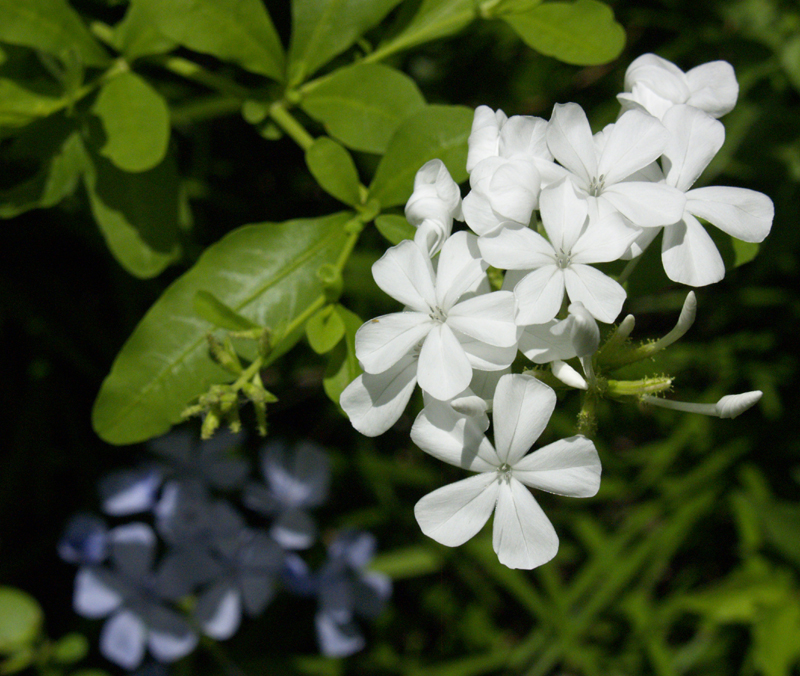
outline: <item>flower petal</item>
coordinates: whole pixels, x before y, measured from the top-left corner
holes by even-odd
[[[497,371],[509,367],[517,356],[517,344],[506,347],[497,347],[471,338],[454,330],[454,332],[472,368],[478,371]],[[472,376],[475,377],[475,371]]]
[[[241,595],[227,580],[210,587],[199,595],[194,612],[198,623],[206,635],[217,640],[226,640],[234,635],[240,625],[242,613],[241,604]]]
[[[381,374],[361,374],[341,393],[340,404],[348,416],[354,428],[364,435],[372,437],[382,434],[395,424],[407,406],[417,381],[417,356],[406,356]]]
[[[470,135],[468,139],[468,154],[466,166],[467,171],[471,173],[474,167],[481,161],[489,157],[498,156],[500,131],[507,119],[502,110],[493,111],[489,106],[482,105],[477,107],[475,111]]]
[[[514,322],[515,308],[514,294],[509,291],[496,291],[488,294],[479,295],[461,302],[454,306],[448,314],[447,323],[450,327],[464,334],[482,342],[500,347],[508,347],[517,344],[517,327]]]
[[[598,174],[603,177],[607,185],[615,184],[648,165],[660,157],[669,139],[669,132],[655,117],[637,110],[629,110],[619,117],[608,135],[605,146],[598,162]]]
[[[589,313],[599,321],[611,324],[619,314],[626,299],[626,293],[623,287],[617,282],[598,270],[587,265],[579,264],[574,264],[565,270],[565,281],[567,293],[572,302],[581,302]]]
[[[637,227],[655,227],[674,223],[682,217],[686,201],[685,193],[665,184],[632,181],[617,183],[605,188],[599,198],[608,202]]]
[[[140,665],[144,657],[146,636],[146,629],[144,624],[138,616],[127,610],[122,610],[106,621],[100,634],[99,647],[104,657],[127,670],[132,671]]]
[[[686,73],[686,78],[691,94],[686,103],[701,109],[716,118],[723,116],[733,109],[737,101],[739,90],[733,67],[727,61],[714,61],[697,66]]]
[[[618,212],[611,212],[601,219],[591,222],[572,248],[571,262],[576,263],[593,263],[610,262],[619,259],[630,246],[639,236],[642,231],[637,228],[630,227]]]
[[[559,544],[558,537],[551,523],[529,491],[512,476],[508,482],[501,481],[495,514],[493,530],[493,546],[500,562],[510,568],[519,569],[531,569],[541,565],[552,559],[557,553]]]
[[[706,220],[731,236],[746,242],[761,242],[770,232],[774,215],[774,206],[771,199],[762,193],[742,188],[728,187],[707,187],[690,191],[687,195],[686,211]]]
[[[485,271],[488,265],[482,260],[475,235],[462,231],[452,234],[442,247],[438,260],[435,287],[436,305],[446,313],[457,301],[460,297],[469,291],[473,291],[476,286],[485,275]]]
[[[583,231],[588,215],[588,202],[577,195],[572,182],[568,177],[542,191],[540,199],[541,220],[554,250],[566,253],[570,252]]]
[[[566,168],[586,184],[580,188],[587,188],[592,179],[597,176],[597,155],[590,126],[585,113],[579,105],[574,103],[555,104],[547,130],[547,144],[554,157]]]
[[[313,545],[316,539],[317,531],[316,524],[309,514],[299,509],[292,509],[281,513],[279,517],[275,520],[270,528],[270,534],[277,543],[286,550],[302,550],[307,549]]]
[[[114,575],[104,568],[81,567],[76,576],[73,597],[73,605],[75,612],[84,617],[95,619],[106,616],[119,607],[123,600],[122,590],[115,582]]]
[[[534,324],[543,324],[554,318],[560,309],[564,294],[564,272],[554,264],[537,268],[520,280],[514,288],[514,294],[517,305],[516,323],[522,326]]]
[[[315,624],[320,651],[327,657],[346,657],[362,650],[366,643],[357,626],[350,618],[346,619],[336,616],[332,613],[321,610],[315,616]]]
[[[423,340],[434,326],[433,320],[426,314],[410,311],[385,315],[371,320],[362,325],[356,333],[355,340],[356,355],[366,372],[376,374],[385,372],[409,354],[414,347]]]
[[[472,538],[486,523],[495,506],[500,485],[495,471],[482,473],[435,490],[418,501],[414,509],[416,519],[423,533],[443,545],[452,547],[460,545]]]
[[[513,476],[527,486],[570,497],[590,497],[596,494],[600,486],[601,465],[599,457],[592,441],[582,436],[574,436],[550,444],[526,456],[513,466]]]
[[[463,349],[450,328],[445,324],[436,324],[425,339],[420,353],[417,376],[420,387],[434,397],[441,400],[449,400],[461,392],[469,385],[472,375],[472,368]]]
[[[495,447],[500,461],[512,466],[527,453],[544,430],[555,408],[556,396],[551,388],[532,376],[511,374],[501,377],[493,399]]]
[[[427,312],[436,303],[433,283],[434,275],[430,260],[414,242],[406,240],[391,248],[372,266],[373,276],[378,286],[386,293],[395,299],[419,312]]]
[[[150,652],[159,662],[174,662],[191,653],[198,644],[198,636],[183,618],[175,612],[166,608],[156,606],[151,608],[146,618],[148,626],[148,634],[147,641]]]
[[[153,564],[155,556],[156,536],[151,527],[145,523],[136,522],[115,527],[109,531],[109,540],[111,557],[119,570],[128,576],[137,579],[143,578],[150,570]]]
[[[664,168],[667,184],[683,191],[689,190],[723,145],[725,138],[725,129],[721,123],[706,113],[692,106],[680,105],[672,107],[664,116],[663,123],[670,133],[670,138],[664,150]]]
[[[508,270],[529,270],[553,263],[555,253],[553,247],[543,236],[528,227],[527,226],[507,226],[489,235],[479,237],[478,244],[482,256],[491,265],[498,268]]]
[[[725,270],[724,263],[714,242],[696,218],[687,213],[682,221],[665,228],[662,243],[662,261],[666,274],[671,280],[696,287],[717,282],[724,278]]]

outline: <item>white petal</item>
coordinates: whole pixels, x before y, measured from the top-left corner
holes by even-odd
[[[156,536],[151,527],[145,523],[135,522],[115,527],[108,532],[110,547],[111,557],[118,568],[125,574],[134,578],[142,578],[151,570],[155,556]]]
[[[597,177],[597,156],[590,126],[585,113],[579,105],[574,103],[555,104],[547,131],[547,144],[554,157],[566,168],[585,183],[581,188],[587,188],[593,177]]]
[[[501,563],[510,568],[521,569],[531,569],[541,565],[552,559],[558,551],[558,538],[551,523],[531,494],[523,485],[512,476],[508,482],[501,482],[494,521],[493,534],[493,546]]]
[[[548,363],[556,359],[568,359],[576,356],[574,348],[568,332],[557,335],[550,331],[554,326],[563,322],[554,319],[544,324],[526,326],[520,339],[519,348],[528,359],[538,364]]]
[[[620,259],[623,254],[638,237],[642,231],[636,228],[629,226],[619,213],[613,212],[598,220],[591,222],[572,248],[572,263],[593,263],[608,262]]]
[[[504,157],[513,157],[519,154],[552,162],[552,155],[547,147],[546,139],[547,121],[541,118],[530,116],[511,116],[500,130],[499,147],[499,154]]]
[[[567,386],[582,390],[588,390],[588,384],[582,375],[566,362],[560,360],[556,360],[551,363],[552,374]]]
[[[283,549],[292,551],[307,549],[313,545],[317,536],[316,524],[309,514],[301,509],[291,509],[281,513],[271,526],[269,531],[270,535]]]
[[[119,590],[115,588],[111,574],[105,569],[96,569],[83,567],[78,570],[75,580],[73,599],[73,604],[75,612],[84,617],[91,618],[97,618],[106,616],[122,604],[123,597]]]
[[[194,650],[198,642],[198,636],[189,626],[183,618],[175,612],[162,607],[152,608],[148,618],[148,633],[147,642],[150,652],[160,662],[174,662],[186,656]]]
[[[446,312],[455,304],[462,295],[474,289],[476,285],[485,275],[485,271],[488,266],[481,258],[476,236],[463,230],[454,234],[445,242],[439,255],[436,274],[435,293],[436,305]]]
[[[577,195],[572,182],[568,177],[544,190],[540,198],[541,204],[541,216],[543,224],[553,248],[557,251],[570,252],[583,231],[588,215],[588,202]]]
[[[667,183],[683,191],[689,190],[723,145],[725,138],[725,130],[723,125],[705,112],[691,106],[680,105],[672,107],[664,116],[663,123],[670,133],[670,139],[664,150],[664,167]]]
[[[240,625],[242,612],[241,607],[241,595],[235,587],[227,582],[222,582],[211,587],[200,594],[194,611],[198,622],[206,635],[217,640],[226,640],[235,634]]]
[[[489,183],[486,194],[494,211],[504,218],[519,223],[526,224],[530,221],[533,209],[537,207],[541,183],[539,173],[533,160],[523,157],[517,157],[507,161],[496,169]]]
[[[762,193],[742,188],[726,187],[705,187],[688,192],[686,210],[692,214],[708,221],[724,232],[738,239],[748,242],[761,242],[769,234],[774,216],[774,206],[771,199]]]
[[[374,437],[384,433],[397,421],[405,409],[416,384],[417,372],[417,356],[406,356],[389,369],[379,374],[363,374],[358,377],[341,393],[340,404],[348,416],[354,428],[366,436]]]
[[[576,356],[581,357],[589,356],[595,353],[599,347],[600,337],[599,328],[595,319],[580,302],[574,302],[568,307],[569,334]]]
[[[512,466],[527,453],[544,430],[555,407],[556,396],[553,390],[533,376],[511,374],[502,377],[498,384],[493,401],[495,446],[499,460]]]
[[[448,314],[447,321],[448,326],[464,334],[482,342],[500,347],[508,347],[517,344],[517,327],[514,321],[515,307],[514,294],[509,291],[497,291],[487,294],[479,295],[461,302],[454,306]]]
[[[598,320],[607,323],[612,323],[619,314],[626,298],[626,292],[620,284],[595,268],[581,264],[574,264],[565,271],[565,281],[567,293],[572,302],[581,302],[589,313]]]
[[[488,197],[478,190],[473,189],[465,197],[462,203],[462,210],[465,221],[475,234],[482,235],[492,233],[498,230],[506,221],[493,210]]]
[[[598,174],[604,177],[606,184],[614,184],[651,163],[661,155],[669,139],[669,133],[655,117],[637,110],[630,110],[622,115],[614,125],[608,137],[598,164]]]
[[[141,664],[145,650],[146,630],[143,622],[139,617],[127,610],[123,610],[112,617],[105,623],[101,632],[99,643],[100,652],[108,659],[118,665],[130,671],[134,670]]]
[[[478,245],[483,258],[491,265],[498,268],[508,270],[529,270],[552,263],[554,259],[554,248],[544,237],[527,226],[508,226],[500,229],[490,235],[482,236],[478,238]]]
[[[655,227],[674,223],[682,217],[686,201],[684,193],[668,185],[643,182],[620,182],[604,189],[599,199],[607,201],[636,226],[641,227]]]
[[[412,348],[422,341],[435,324],[428,314],[408,311],[386,315],[370,320],[360,327],[356,333],[355,340],[356,355],[367,373],[382,373],[390,368],[411,352]]]
[[[492,372],[504,369],[510,366],[516,357],[517,351],[517,344],[507,347],[499,347],[475,340],[459,332],[454,332],[473,369],[480,371],[488,371]],[[473,379],[476,373],[473,372]]]
[[[543,324],[553,319],[560,309],[564,294],[564,273],[556,265],[552,264],[537,269],[527,275],[517,283],[514,289],[514,293],[517,304],[517,312],[516,321],[518,325]]]
[[[415,242],[406,240],[388,250],[372,267],[373,276],[380,289],[395,299],[419,312],[427,312],[435,303],[435,297],[433,281],[433,269],[429,259]]]
[[[465,353],[451,329],[445,324],[436,324],[425,339],[420,353],[417,376],[420,387],[437,399],[448,400],[456,396],[468,386],[472,376],[472,369]]]
[[[548,445],[528,455],[514,465],[513,476],[526,485],[560,495],[575,497],[590,497],[595,495],[599,489],[601,472],[601,465],[599,457],[592,441],[582,436],[574,436]]]
[[[502,110],[494,111],[486,105],[480,105],[475,111],[470,135],[468,139],[469,148],[466,169],[471,173],[474,167],[481,161],[489,157],[497,156],[500,130],[507,118]]]
[[[723,116],[733,109],[737,101],[739,89],[733,67],[726,61],[714,61],[697,66],[686,73],[686,80],[691,93],[687,103],[703,110],[716,118]]]
[[[717,282],[724,278],[725,270],[723,260],[711,238],[696,218],[687,213],[683,220],[664,229],[662,248],[662,261],[666,274],[671,280],[696,287]]]
[[[486,437],[480,420],[459,414],[444,402],[426,403],[426,407],[417,417],[411,429],[411,440],[422,450],[443,462],[477,472],[491,472],[500,464],[493,447]]]
[[[499,486],[496,471],[483,473],[440,488],[427,495],[417,502],[414,509],[415,516],[423,533],[441,544],[452,547],[461,545],[479,532],[491,514],[496,502]]]
[[[638,57],[627,68],[625,78],[625,90],[630,92],[635,84],[642,84],[656,92],[661,96],[676,103],[683,103],[690,93],[684,72],[673,63],[649,52]]]

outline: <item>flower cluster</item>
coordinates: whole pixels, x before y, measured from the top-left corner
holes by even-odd
[[[600,323],[615,323],[626,300],[625,272],[616,280],[595,266],[639,257],[661,232],[661,261],[670,280],[696,287],[722,280],[725,270],[721,256],[700,219],[745,242],[762,242],[771,228],[774,207],[768,197],[752,190],[730,187],[692,187],[724,143],[724,128],[718,118],[734,108],[739,90],[732,68],[725,61],[706,64],[685,73],[666,60],[646,53],[628,67],[618,120],[593,135],[585,112],[575,103],[557,104],[549,120],[526,116],[512,116],[481,106],[475,111],[466,166],[470,189],[464,198],[441,160],[431,160],[418,171],[405,216],[417,228],[416,237],[389,249],[372,267],[377,286],[405,306],[402,311],[368,320],[356,333],[356,354],[364,372],[344,390],[340,402],[356,429],[369,436],[381,435],[398,420],[418,383],[426,404],[413,425],[411,437],[421,449],[442,460],[480,474],[434,492],[418,502],[415,512],[423,533],[448,546],[460,545],[481,529],[494,508],[494,546],[501,561],[510,567],[533,568],[555,556],[558,541],[553,528],[523,485],[581,498],[593,495],[599,489],[600,462],[592,441],[578,435],[525,455],[546,425],[557,401],[552,388],[532,375],[510,373],[519,352],[535,364],[550,364],[554,382],[595,393],[601,392],[597,373]],[[630,393],[656,405],[665,400],[647,395],[667,389],[671,381]],[[758,400],[760,392],[734,397],[737,413]],[[490,285],[488,267],[506,272],[501,286]],[[634,325],[630,316],[617,331],[617,343],[623,342]],[[719,415],[724,407],[684,405],[684,409]],[[494,445],[486,438],[490,410],[493,416]],[[453,231],[453,221],[464,221],[470,230]],[[566,361],[576,359],[583,374]],[[694,308],[693,293],[686,304]]]
[[[100,650],[107,659],[128,670],[138,669],[147,651],[159,662],[173,662],[192,652],[198,644],[199,632],[216,641],[231,638],[239,628],[243,616],[260,616],[281,586],[291,593],[318,598],[319,608],[316,618],[318,643],[324,655],[344,656],[362,649],[364,642],[355,623],[355,614],[371,617],[378,613],[391,593],[391,583],[384,575],[365,571],[375,549],[375,539],[367,533],[343,531],[329,544],[327,561],[313,573],[298,554],[317,542],[317,525],[308,511],[326,502],[330,475],[327,454],[311,442],[290,448],[280,441],[269,442],[260,455],[264,482],[249,480],[250,463],[233,452],[239,440],[235,435],[224,434],[198,445],[190,433],[176,432],[153,442],[151,448],[161,459],[137,469],[115,473],[100,483],[102,510],[111,518],[138,516],[141,520],[110,526],[100,517],[81,513],[71,520],[58,547],[61,558],[79,566],[75,582],[74,609],[85,618],[107,618],[100,635]],[[270,518],[268,527],[257,525],[260,515]],[[251,516],[231,499],[237,494]]]

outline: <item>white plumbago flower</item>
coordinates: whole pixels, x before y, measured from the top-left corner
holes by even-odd
[[[419,169],[415,177],[414,190],[405,207],[405,215],[410,224],[417,228],[415,242],[431,256],[440,250],[443,243],[451,235],[453,218],[461,220],[461,197],[459,187],[453,180],[443,162],[437,158],[428,162]]]
[[[515,285],[514,294],[517,306],[516,322],[520,325],[543,324],[553,319],[561,307],[565,291],[572,302],[580,301],[595,318],[606,323],[614,322],[626,298],[625,290],[607,275],[591,267],[591,263],[608,262],[618,259],[637,235],[637,231],[627,227],[617,214],[611,213],[601,220],[593,222],[588,216],[588,203],[577,195],[570,177],[542,191],[540,210],[543,225],[549,241],[530,228],[518,226],[505,228],[491,236],[482,236],[478,241],[481,253],[488,263],[499,268],[511,270],[532,270]]]
[[[674,187],[641,179],[641,172],[659,158],[669,140],[669,132],[657,119],[646,113],[636,110],[626,112],[617,121],[593,137],[587,117],[578,104],[556,104],[547,129],[547,144],[554,157],[565,168],[576,187],[588,200],[593,219],[615,210],[637,227],[655,227],[673,223],[682,216],[685,200],[684,195]]]
[[[702,110],[715,118],[719,118],[732,110],[736,104],[739,89],[732,66],[724,61],[715,61],[700,65],[685,73],[674,64],[654,54],[644,54],[630,63],[625,76],[625,93],[616,95],[624,110],[635,108],[642,109],[661,119],[669,109],[678,104],[686,104]]]
[[[309,548],[315,542],[317,531],[316,524],[306,510],[321,505],[327,499],[330,480],[330,467],[328,457],[322,448],[310,442],[302,442],[290,449],[284,441],[270,441],[261,453],[261,469],[267,485],[251,483],[246,486],[243,496],[243,503],[255,511],[276,517],[269,534],[286,550],[300,550]]]
[[[414,242],[406,241],[390,249],[373,266],[373,275],[379,287],[408,307],[406,311],[382,316],[365,323],[356,333],[356,355],[367,374],[383,374],[410,357],[409,368],[413,363],[412,353],[419,348],[416,373],[420,387],[437,399],[448,400],[462,392],[470,383],[474,367],[480,370],[499,370],[510,365],[516,353],[518,331],[513,319],[514,307],[513,293],[500,291],[475,295],[474,291],[485,277],[487,263],[481,259],[475,236],[460,231],[450,237],[441,249],[435,274],[430,260]]]
[[[762,193],[748,189],[731,187],[707,187],[691,189],[694,183],[722,146],[725,136],[724,127],[720,122],[697,108],[686,105],[676,105],[664,114],[663,123],[672,135],[664,151],[663,161],[667,184],[686,193],[686,202],[684,212],[679,220],[665,227],[662,245],[662,261],[668,277],[674,281],[693,286],[701,286],[720,281],[725,273],[724,263],[714,243],[697,218],[702,218],[732,237],[747,242],[762,242],[770,231],[774,214],[774,207],[771,199]]]
[[[561,320],[555,319],[543,324],[526,326],[520,339],[520,351],[534,363],[541,364],[577,357],[581,358],[593,355],[599,347],[600,335],[599,328],[595,319],[579,301],[568,305],[568,318]]]
[[[556,397],[553,390],[530,375],[506,375],[501,378],[494,397],[494,447],[473,420],[464,417],[454,420],[429,419],[425,411],[420,413],[411,431],[412,440],[423,450],[443,461],[479,473],[474,476],[439,489],[422,498],[415,507],[415,515],[423,533],[445,546],[459,546],[478,533],[494,510],[493,545],[501,563],[511,568],[531,569],[547,562],[557,554],[558,538],[551,523],[525,486],[573,497],[591,497],[599,490],[601,464],[593,443],[584,437],[576,436],[558,441],[527,455],[528,450],[544,430],[555,407]]]

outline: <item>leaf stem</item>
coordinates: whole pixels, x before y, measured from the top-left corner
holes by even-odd
[[[288,110],[283,102],[277,101],[269,107],[269,114],[273,121],[306,152],[315,140]]]

